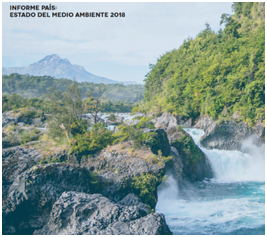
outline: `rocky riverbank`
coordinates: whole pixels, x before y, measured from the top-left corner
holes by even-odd
[[[149,134],[148,139],[142,147],[135,148],[131,141],[123,142],[108,147],[93,155],[80,157],[75,154],[70,155],[67,151],[61,150],[45,158],[37,149],[28,149],[26,145],[3,149],[3,155],[2,159],[3,167],[3,234],[162,234],[171,234],[162,214],[154,213],[154,209],[157,201],[157,188],[166,178],[166,171],[173,173],[179,183],[186,181],[193,182],[213,177],[211,168],[204,154],[198,148],[188,134],[176,127],[172,126],[164,129],[143,129],[143,134]]]
[[[159,117],[154,119],[156,128],[165,128],[176,127],[180,125],[185,128],[191,127],[203,129],[205,133],[200,142],[203,146],[209,149],[214,149],[237,150],[242,151],[242,146],[243,142],[252,137],[255,145],[259,146],[265,143],[265,127],[260,120],[257,123],[257,124],[251,127],[247,123],[243,122],[239,122],[235,117],[231,120],[222,121],[222,120],[215,121],[211,118],[207,116],[200,116],[197,120],[193,122],[192,119],[183,119],[181,115],[176,116],[169,114],[165,113]]]

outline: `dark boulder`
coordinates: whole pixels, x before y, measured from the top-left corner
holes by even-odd
[[[24,147],[16,147],[12,148],[2,149],[2,199],[4,200],[11,185],[18,175],[19,175],[36,164],[38,164],[37,163],[41,156],[37,150],[22,148]]]
[[[129,198],[128,196],[119,203],[114,203],[100,194],[89,194],[73,192],[64,192],[58,200],[54,203],[48,223],[41,229],[34,232],[34,234],[41,234],[50,235],[61,234],[76,235],[85,234],[89,235],[96,234],[171,234],[171,233],[162,215],[158,214],[152,214],[148,215],[148,208],[132,195]]]
[[[185,174],[183,173],[183,169],[184,167],[183,162],[180,155],[179,154],[176,148],[172,147],[171,148],[171,156],[173,157],[170,163],[169,163],[167,168],[168,172],[168,173],[172,174],[175,179],[179,185],[180,184],[184,181]]]
[[[149,136],[146,142],[145,143],[151,150],[154,154],[158,155],[158,151],[160,150],[161,151],[163,156],[167,156],[166,157],[170,155],[170,147],[168,139],[167,134],[163,129],[157,129],[152,132],[151,131],[146,134],[149,135]]]
[[[4,127],[9,124],[11,123],[15,123],[15,124],[17,123],[17,119],[19,119],[15,116],[14,116],[12,111],[6,111],[8,112],[3,112],[2,115],[2,127]]]
[[[173,146],[178,152],[178,154],[182,160],[183,168],[182,176],[187,179],[194,182],[195,181],[201,181],[205,179],[206,178],[212,178],[213,174],[211,166],[206,156],[199,148],[194,142],[190,135],[183,131],[176,131],[178,132],[172,134],[171,146]],[[179,138],[177,140],[173,139],[175,138]],[[175,153],[174,149],[172,152]]]
[[[10,229],[16,230],[14,234],[31,234],[36,229],[40,228],[47,223],[52,206],[59,196],[65,191],[76,191],[88,193],[96,192],[95,180],[91,173],[86,168],[68,164],[55,163],[57,164],[41,165],[35,166],[18,176],[10,187],[6,200],[3,204],[3,234],[9,233]]]

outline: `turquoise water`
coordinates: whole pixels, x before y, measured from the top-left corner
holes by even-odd
[[[243,145],[249,148],[250,154],[246,154],[238,151],[208,150],[199,146],[208,157],[213,169],[215,175],[214,179],[193,184],[189,183],[179,188],[173,176],[169,173],[168,180],[165,184],[161,184],[158,190],[158,202],[156,208],[156,212],[164,214],[168,225],[174,234],[183,235],[265,235],[265,179],[264,170],[265,164],[264,151],[264,147],[256,148],[249,140]],[[196,129],[186,129],[198,145],[200,137],[205,133],[202,130]]]

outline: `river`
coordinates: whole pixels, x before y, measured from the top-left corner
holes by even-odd
[[[213,169],[215,176],[213,179],[193,184],[188,184],[184,187],[179,189],[174,177],[170,174],[166,183],[161,184],[158,188],[158,202],[156,206],[156,212],[164,214],[168,225],[173,233],[179,235],[265,235],[265,150],[264,146],[259,148],[254,146],[249,139],[244,145],[244,149],[248,150],[249,154],[237,151],[215,150],[217,149],[209,150],[201,147],[199,141],[204,132],[199,129],[185,129],[185,131],[191,135],[195,142],[207,156]]]

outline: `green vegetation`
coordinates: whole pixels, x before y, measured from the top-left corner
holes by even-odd
[[[146,91],[144,97],[145,103],[140,106],[139,111],[149,111],[157,115],[163,112],[169,112],[177,115],[180,114],[186,117],[196,118],[202,114],[210,115],[215,121],[219,118],[230,118],[235,111],[239,111],[241,115],[242,120],[252,124],[258,119],[264,119],[265,113],[265,12],[264,3],[248,2],[242,3],[233,3],[235,14],[231,16],[224,13],[221,18],[221,24],[225,24],[225,28],[216,33],[211,30],[210,26],[206,23],[206,29],[199,33],[195,39],[187,38],[178,50],[173,50],[160,57],[155,65],[150,65],[151,71],[146,75],[145,84]],[[139,109],[134,108],[135,112]]]
[[[52,157],[41,157],[38,162],[38,164],[43,164],[41,165],[46,164],[57,163],[62,162],[67,163],[67,160],[62,161],[59,157],[55,156],[50,156]]]
[[[146,128],[155,129],[154,124],[151,120],[154,118],[151,116],[149,117],[142,117],[136,126],[136,128]]]
[[[133,142],[133,148],[139,148],[144,145],[149,141],[152,141],[156,133],[155,132],[143,133],[143,132],[142,128],[146,128],[146,124],[149,128],[154,128],[154,126],[152,122],[151,121],[152,117],[144,117],[135,125],[131,125],[123,124],[117,127],[120,130],[113,135],[114,139],[113,144],[114,144],[127,141],[132,142]]]
[[[146,173],[139,176],[135,176],[133,179],[132,187],[134,191],[134,193],[138,195],[140,197],[141,201],[148,205],[152,210],[154,209],[157,201],[157,186],[161,183],[163,176],[164,178],[163,173],[159,174],[159,175],[147,173]]]
[[[71,138],[77,134],[82,134],[87,130],[88,126],[87,121],[82,119],[82,115],[84,111],[85,106],[81,98],[81,93],[78,87],[76,82],[73,83],[67,85],[67,89],[64,93],[60,90],[54,89],[51,92],[48,96],[48,100],[49,100],[52,106],[51,115],[48,124],[48,135],[55,139],[62,139],[64,136],[69,142]]]
[[[49,76],[38,76],[22,75],[15,73],[2,76],[2,108],[3,112],[28,106],[43,110],[46,113],[50,113],[51,104],[46,99],[51,90],[59,90],[63,93],[68,90],[68,85],[73,83],[73,81],[68,79],[55,79]],[[145,89],[143,85],[133,85],[111,84],[106,85],[104,84],[97,84],[84,82],[82,83],[77,83],[77,86],[80,90],[82,100],[83,99],[92,96],[94,99],[101,98],[101,112],[131,112],[134,106],[137,106],[140,101],[142,100]],[[99,90],[100,86],[102,90]],[[90,96],[87,96],[89,92]]]
[[[197,161],[202,159],[203,155],[203,154],[200,149],[196,146],[191,136],[188,135],[183,132],[181,133],[183,133],[182,137],[172,143],[171,145],[175,147],[179,152],[180,156],[186,158],[186,163],[190,163],[188,162],[195,164]]]
[[[45,98],[48,90],[52,88],[58,89],[62,90],[63,93],[66,92],[68,83],[72,83],[74,81],[67,79],[55,79],[49,76],[39,76],[21,75],[14,73],[8,76],[3,74],[2,79],[2,93],[8,95],[17,94],[26,98],[30,98],[34,97]],[[107,101],[113,102],[114,103],[119,101],[122,102],[127,102],[132,104],[138,102],[142,100],[145,89],[143,85],[133,85],[111,84],[103,84],[101,92],[99,97],[105,97]],[[87,97],[88,92],[92,92],[92,95],[95,99],[96,95],[97,97],[99,84],[83,82],[81,83],[77,83],[78,87],[81,91],[81,97],[83,98]]]
[[[43,112],[48,114],[51,113],[53,105],[46,99],[34,98],[28,98],[28,99],[16,94],[13,94],[9,96],[5,95],[2,95],[2,111],[4,112],[21,108],[28,107],[32,107],[43,111]],[[102,104],[102,112],[131,112],[133,108],[136,104],[134,104],[126,102],[119,102],[103,101]]]
[[[127,141],[132,145],[131,142],[133,142],[133,146],[134,148],[138,148],[142,146],[143,144],[143,133],[141,129],[135,129],[137,128],[133,125],[129,125],[123,124],[118,126],[119,131],[113,134],[114,138],[113,144],[115,144]]]
[[[93,125],[89,131],[83,134],[76,134],[76,135],[71,142],[70,150],[70,154],[75,153],[83,156],[84,155],[92,155],[106,147],[108,145],[112,144],[112,143],[114,139],[112,135],[112,132],[107,129],[106,129],[104,124],[99,123],[94,125]]]
[[[111,121],[116,121],[116,117],[114,113],[111,113],[109,117],[107,119]]]
[[[4,128],[3,129],[3,142],[8,142],[9,145],[7,145],[8,147],[14,145],[23,145],[30,141],[37,140],[39,136],[35,136],[41,133],[40,130],[36,129],[37,128],[29,129],[23,129],[13,123],[11,123],[11,124]]]
[[[42,111],[49,112],[49,102],[45,100],[41,99],[35,98],[26,99],[16,94],[13,94],[9,96],[5,95],[2,95],[2,112],[13,110],[14,113],[17,109],[22,108],[28,107],[28,108],[32,107]]]

